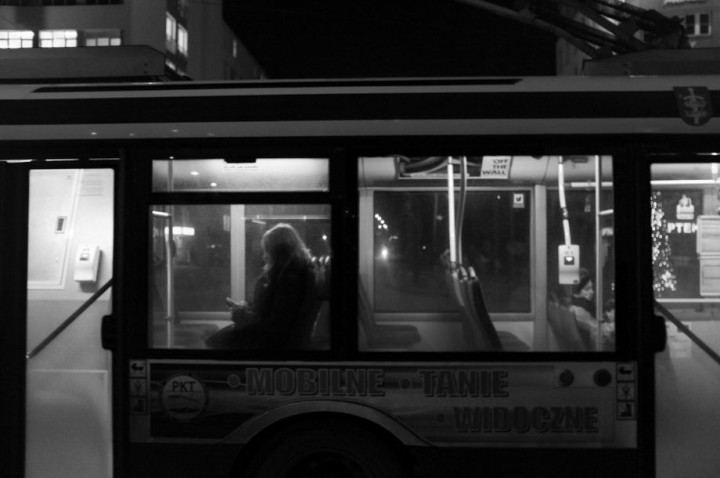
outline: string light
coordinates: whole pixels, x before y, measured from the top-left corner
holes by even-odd
[[[674,268],[670,259],[671,255],[669,236],[667,232],[665,214],[662,209],[662,193],[658,191],[652,193],[651,198],[651,213],[652,257],[654,274],[653,281],[653,289],[657,297],[663,297],[669,292],[673,292],[677,290],[677,279],[675,273]]]

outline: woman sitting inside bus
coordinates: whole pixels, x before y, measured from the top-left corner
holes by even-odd
[[[287,224],[278,224],[264,234],[261,243],[265,263],[262,274],[256,282],[252,301],[235,301],[227,297],[226,302],[232,314],[233,325],[219,332],[207,340],[207,345],[211,348],[272,349],[295,349],[303,347],[309,340],[314,318],[313,309],[315,304],[314,293],[315,286],[310,253],[295,229]]]
[[[582,338],[588,350],[597,350],[598,333],[602,334],[601,341],[601,346],[602,350],[613,350],[615,330],[614,323],[614,301],[609,301],[605,308],[605,315],[599,323],[595,316],[596,308],[594,298],[595,294],[592,281],[589,273],[586,269],[581,269],[579,283],[573,286],[573,294],[571,300],[571,308],[575,314],[576,322]]]

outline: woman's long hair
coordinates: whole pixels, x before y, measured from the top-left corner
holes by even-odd
[[[303,261],[309,261],[311,258],[309,251],[295,229],[288,224],[280,223],[268,230],[263,236],[261,241],[261,245],[265,254],[265,270],[267,271],[276,266],[282,266],[292,259],[297,259]]]

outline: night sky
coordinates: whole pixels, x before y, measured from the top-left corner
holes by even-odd
[[[450,0],[224,0],[225,19],[235,30],[239,37],[271,78],[323,78],[378,77],[555,75],[554,47],[555,38],[519,24]]]

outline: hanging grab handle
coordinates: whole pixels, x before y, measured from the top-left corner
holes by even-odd
[[[558,186],[560,205],[562,216],[565,245],[572,245],[569,223],[569,216],[566,203],[565,192],[564,167],[564,160],[561,155],[558,160]]]

